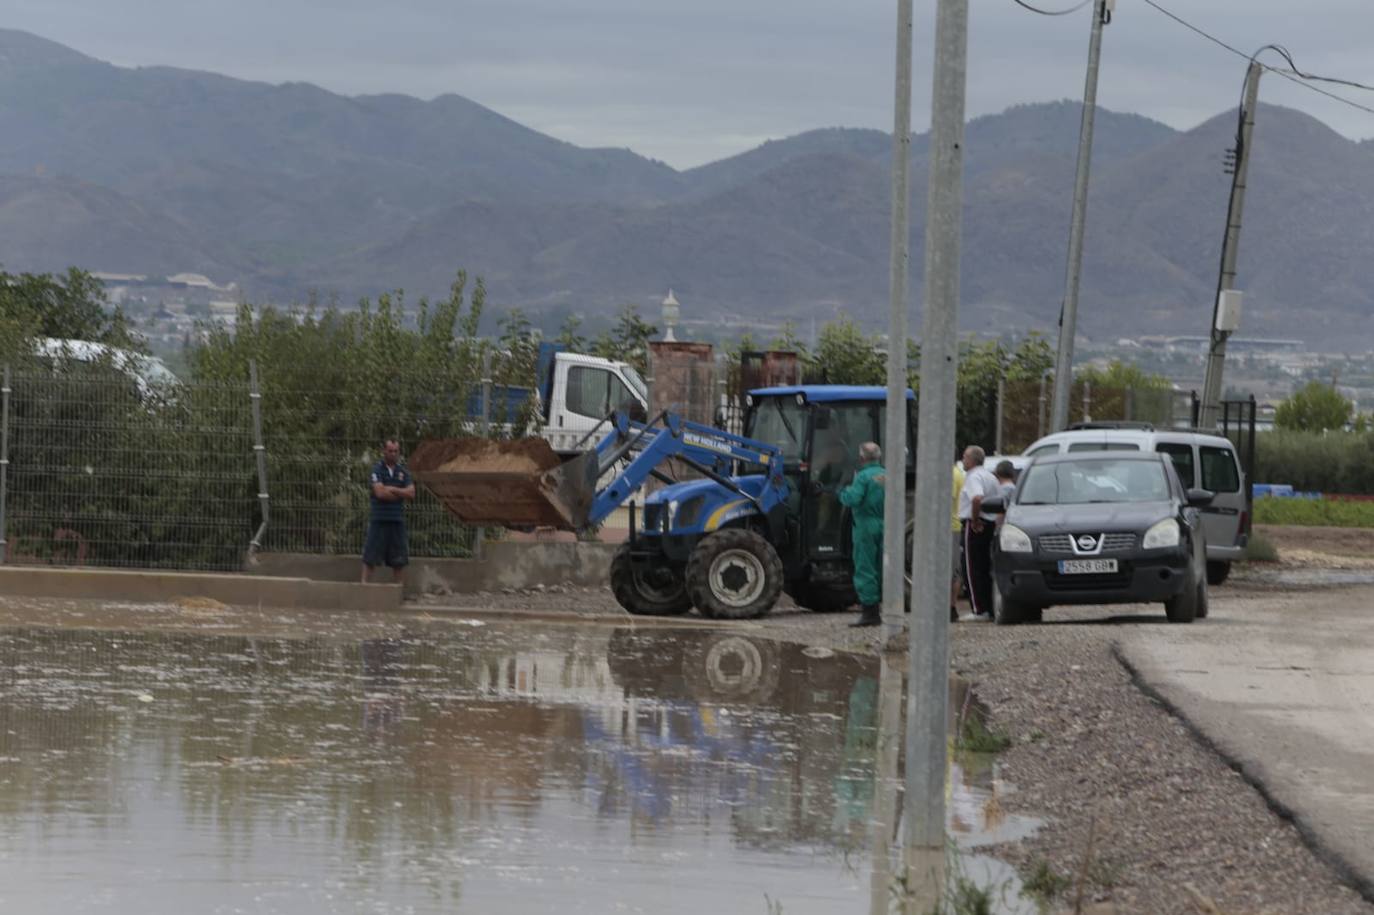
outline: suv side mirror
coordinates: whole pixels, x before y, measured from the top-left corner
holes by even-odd
[[[1204,507],[1210,505],[1214,499],[1215,495],[1212,491],[1196,488],[1187,490],[1187,504],[1192,507]]]

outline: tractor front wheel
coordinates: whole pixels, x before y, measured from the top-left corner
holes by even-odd
[[[686,586],[692,602],[703,615],[715,619],[744,619],[760,617],[771,611],[781,592],[783,584],[783,567],[777,552],[769,542],[757,533],[740,529],[726,529],[707,536],[693,549],[686,566]]]
[[[665,564],[636,564],[631,556],[630,547],[627,543],[621,545],[613,557],[610,569],[610,585],[617,602],[631,614],[650,616],[670,616],[683,614],[691,609],[692,601],[687,592],[681,568]]]

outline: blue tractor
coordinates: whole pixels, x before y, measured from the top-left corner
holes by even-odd
[[[849,518],[837,495],[856,470],[859,445],[868,440],[884,442],[886,390],[878,386],[804,385],[753,390],[747,397],[743,436],[662,413],[645,424],[618,413],[608,419],[611,429],[591,450],[561,464],[551,452],[535,470],[512,470],[503,463],[512,447],[528,457],[538,441],[514,442],[486,462],[455,463],[455,449],[422,446],[411,459],[411,472],[459,518],[470,523],[516,526],[545,524],[578,531],[598,525],[620,506],[630,503],[630,535],[611,561],[610,584],[617,601],[631,614],[661,616],[683,614],[693,607],[710,619],[744,619],[766,615],[784,591],[800,606],[819,611],[842,610],[854,604]],[[915,424],[914,396],[908,391],[907,489],[912,486]],[[637,503],[631,501],[651,478],[662,484]],[[678,480],[685,469],[693,479]]]

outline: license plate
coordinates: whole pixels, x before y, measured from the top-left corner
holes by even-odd
[[[1108,559],[1064,560],[1058,562],[1059,573],[1067,575],[1072,574],[1093,574],[1114,573],[1118,571],[1117,559]]]

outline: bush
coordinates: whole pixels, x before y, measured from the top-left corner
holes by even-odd
[[[1247,544],[1245,556],[1246,561],[1255,562],[1277,562],[1281,557],[1275,544],[1258,531],[1252,531]]]
[[[1374,528],[1374,502],[1370,502],[1277,498],[1262,498],[1256,500],[1254,506],[1254,522],[1259,524]]]
[[[1374,492],[1374,434],[1369,433],[1275,431],[1258,434],[1256,444],[1256,465],[1252,482],[1288,484],[1301,491],[1362,494]]]

